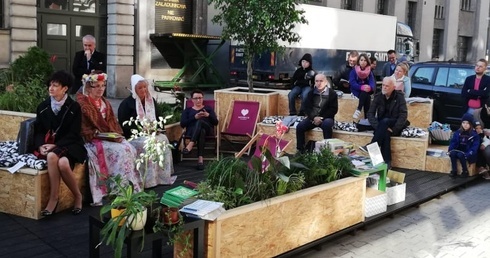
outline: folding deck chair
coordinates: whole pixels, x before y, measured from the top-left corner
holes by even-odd
[[[261,106],[260,102],[252,101],[233,100],[231,104],[231,109],[228,110],[220,135],[219,144],[221,144],[221,139],[225,140],[230,147],[226,151],[224,148],[220,148],[222,152],[228,152],[235,153],[239,150],[233,145],[238,144],[246,145],[255,133],[259,117],[260,108]],[[246,154],[250,156],[250,148]]]
[[[235,154],[235,158],[239,158],[246,152],[256,143],[255,152],[254,150],[253,156],[260,157],[262,148],[266,146],[273,156],[276,156],[277,144],[277,140],[276,136],[272,135],[265,134],[261,132],[259,132],[251,139],[241,151]],[[284,151],[289,145],[292,141],[282,139],[279,141],[279,145],[281,152],[279,156],[281,156],[285,153]]]
[[[215,130],[213,134],[206,136],[205,150],[212,150],[216,154],[212,157],[204,155],[203,157],[204,160],[215,160],[219,159],[219,147],[217,133],[218,126],[215,126]],[[197,160],[197,156],[196,154],[197,148],[197,144],[190,152],[190,153],[186,155],[181,152],[181,160]],[[187,129],[183,128],[180,144],[182,149],[186,146],[187,142],[191,138],[185,135]],[[205,106],[209,106],[215,110],[215,106],[216,102],[215,100],[208,100],[204,99],[202,104]],[[192,107],[193,104],[191,99],[186,99],[186,108]]]

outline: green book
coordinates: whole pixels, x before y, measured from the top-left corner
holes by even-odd
[[[165,192],[165,194],[179,199],[181,202],[185,200],[198,194],[198,192],[189,188],[187,188],[183,186],[178,186],[178,187],[170,189]]]

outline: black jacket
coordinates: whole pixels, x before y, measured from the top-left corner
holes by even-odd
[[[333,89],[329,88],[328,89],[329,93],[327,101],[322,103],[320,112],[319,116],[323,117],[324,118],[330,118],[334,119],[335,116],[338,111],[338,97],[336,93]],[[316,89],[316,86],[314,89],[309,92],[306,103],[309,104],[305,107],[305,111],[309,119],[313,120],[316,114],[313,114],[313,97],[315,93]]]
[[[378,125],[378,118],[396,118],[397,120],[395,124],[392,129],[394,135],[400,135],[402,130],[407,126],[407,119],[408,115],[407,106],[405,98],[404,93],[398,91],[394,91],[390,97],[390,102],[386,102],[386,97],[380,92],[374,95],[373,101],[367,114],[368,119],[372,127],[376,129]]]
[[[348,82],[350,78],[350,74],[352,70],[353,67],[352,67],[347,64],[346,64],[342,66],[341,66],[339,70],[335,75],[333,79],[333,83],[336,87],[337,90],[340,90],[346,94],[351,93],[350,88],[351,87],[347,88],[343,87],[341,80],[342,79],[346,80]]]
[[[483,107],[487,101],[489,97],[490,91],[490,77],[484,74],[481,79],[478,90],[475,90],[474,87],[476,75],[468,76],[465,80],[464,85],[462,89],[461,94],[464,100],[463,107],[465,113],[468,108],[468,101],[471,99],[476,99],[474,100],[480,99],[481,105],[480,107]]]
[[[62,124],[55,137],[55,145],[58,147],[66,147],[69,153],[68,158],[75,162],[82,163],[86,160],[86,151],[83,140],[80,133],[82,116],[80,105],[69,97],[66,100],[60,111],[55,115],[51,108],[51,101],[49,97],[37,107],[36,116],[36,120],[34,126],[34,149],[38,150],[40,146],[44,144],[45,135],[49,130],[56,131],[62,121]],[[65,113],[66,114],[63,120],[62,119]]]
[[[137,129],[136,125],[133,122],[131,126],[127,125],[129,124],[123,125],[124,121],[129,121],[131,117],[135,118],[136,120],[137,116],[136,105],[136,100],[131,96],[129,96],[120,103],[118,110],[118,121],[121,126],[125,138],[128,139],[132,136],[131,130],[133,129]],[[161,116],[162,115],[157,112],[157,104],[155,99],[153,99],[155,108],[155,116],[157,120],[159,116]]]
[[[303,56],[299,61],[298,63],[299,67],[294,73],[291,80],[291,88],[296,87],[294,86],[307,87],[307,86],[311,87],[315,84],[314,80],[314,72],[311,76],[306,74],[310,71],[313,71],[313,65],[312,58],[311,54],[307,53],[303,55]],[[310,63],[309,68],[308,66],[305,70],[302,66],[302,60],[308,61]]]
[[[106,73],[106,55],[96,50],[94,52],[91,57],[89,61],[89,66],[87,69],[87,59],[85,55],[83,50],[76,52],[76,54],[73,62],[72,69],[75,78],[75,82],[74,87],[71,88],[71,93],[74,94],[78,91],[79,88],[82,84],[81,79],[84,74],[90,74],[92,70],[100,70]]]

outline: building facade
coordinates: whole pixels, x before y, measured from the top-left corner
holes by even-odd
[[[31,46],[39,46],[55,57],[55,69],[71,70],[71,65],[75,52],[82,49],[81,38],[86,34],[93,34],[97,39],[97,49],[107,54],[108,97],[124,97],[128,95],[129,81],[131,74],[138,73],[152,80],[170,80],[180,69],[172,68],[161,55],[150,40],[151,34],[160,32],[162,26],[178,21],[187,23],[185,31],[177,31],[191,34],[220,35],[221,28],[210,21],[217,11],[204,0],[74,0],[3,0],[0,9],[0,67],[6,67]],[[419,50],[415,61],[448,60],[472,62],[487,55],[488,47],[490,0],[325,0],[311,0],[309,4],[396,16],[398,20],[410,26],[419,45]],[[223,76],[227,76],[228,46],[224,45],[214,60]],[[180,11],[187,13],[180,15]]]

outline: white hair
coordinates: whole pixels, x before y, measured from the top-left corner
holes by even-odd
[[[82,39],[84,41],[86,41],[93,42],[95,45],[96,41],[95,37],[89,34],[85,35]]]

